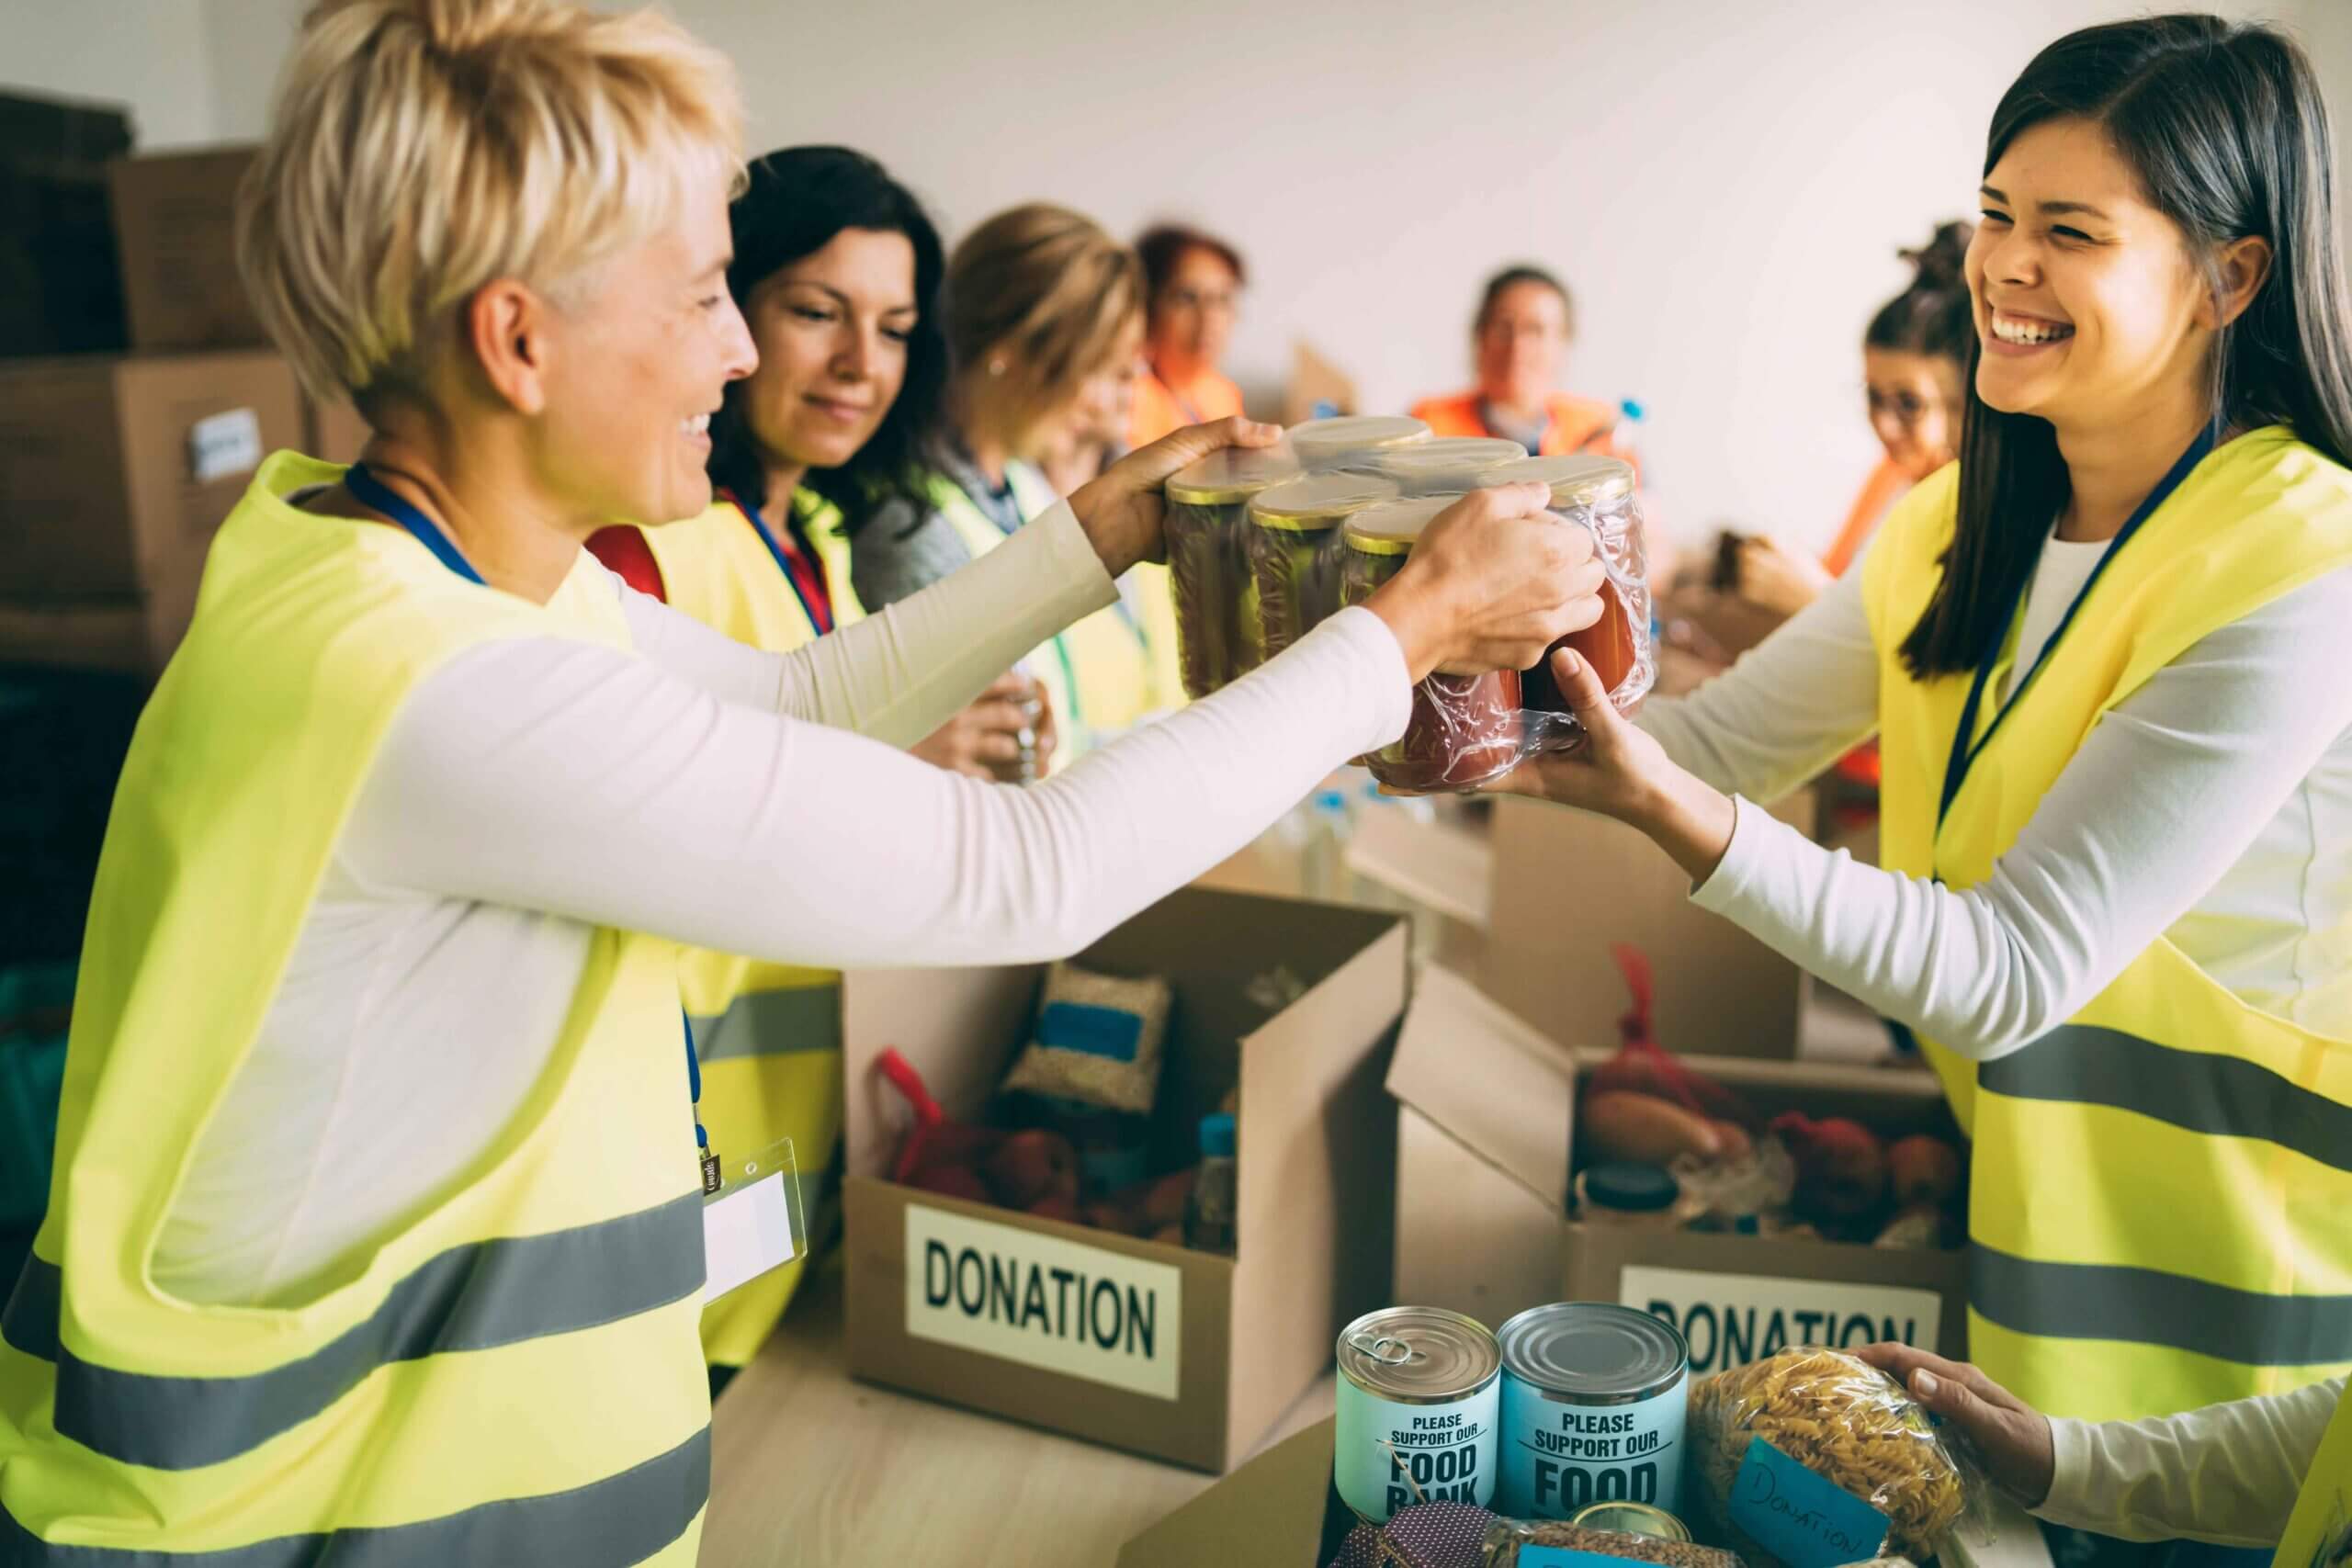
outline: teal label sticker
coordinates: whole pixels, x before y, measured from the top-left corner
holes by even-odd
[[[1519,1549],[1516,1561],[1520,1568],[1624,1568],[1626,1558],[1556,1547],[1522,1544]]]
[[[1057,1001],[1041,1010],[1035,1037],[1040,1045],[1131,1063],[1136,1058],[1143,1021],[1137,1014],[1122,1010],[1088,1004]]]
[[[1729,1507],[1732,1523],[1792,1568],[1833,1568],[1877,1557],[1889,1531],[1889,1521],[1884,1514],[1824,1478],[1760,1437],[1752,1438],[1735,1482]]]

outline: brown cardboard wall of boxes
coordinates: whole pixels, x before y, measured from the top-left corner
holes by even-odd
[[[366,433],[347,406],[322,407],[303,395],[288,366],[271,351],[237,274],[232,234],[236,187],[253,156],[249,147],[131,157],[129,120],[110,108],[0,96],[0,547],[9,564],[0,584],[0,664],[117,671],[153,677],[171,656],[192,614],[209,539],[268,452],[293,447],[344,462],[356,457]]]

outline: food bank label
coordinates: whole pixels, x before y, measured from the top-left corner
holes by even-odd
[[[1931,1350],[1939,1344],[1942,1296],[1934,1291],[1630,1266],[1621,1269],[1620,1303],[1650,1313],[1678,1328],[1688,1345],[1692,1377],[1745,1365],[1797,1346],[1850,1348],[1882,1340],[1895,1340]]]
[[[1179,1269],[1007,1225],[910,1203],[905,1212],[906,1332],[910,1336],[1166,1400],[1179,1398],[1182,1278]]]

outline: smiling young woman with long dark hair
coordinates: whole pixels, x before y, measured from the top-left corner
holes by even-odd
[[[1724,679],[1631,725],[1614,721],[1587,670],[1563,671],[1595,734],[1586,757],[1526,769],[1511,785],[1637,823],[1693,874],[1697,899],[1920,1034],[1973,1140],[1970,1351],[1994,1377],[2044,1411],[2091,1419],[2148,1416],[2305,1384],[2352,1365],[2352,344],[2336,244],[2327,118],[2308,61],[2283,34],[2209,17],[2176,15],[2085,29],[2043,50],[1993,114],[1967,276],[1977,330],[1960,460],[1898,506],[1862,564]],[[1824,852],[1733,796],[1770,799],[1874,732],[1884,752],[1883,871]]]

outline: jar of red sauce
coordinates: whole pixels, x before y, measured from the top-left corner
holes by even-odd
[[[1633,468],[1619,458],[1561,456],[1507,462],[1487,470],[1479,482],[1487,486],[1536,481],[1551,489],[1553,512],[1591,532],[1608,577],[1601,590],[1603,615],[1592,626],[1557,641],[1542,663],[1522,674],[1522,705],[1532,713],[1568,714],[1568,705],[1550,671],[1550,652],[1573,648],[1594,670],[1619,712],[1629,713],[1656,682],[1656,657],[1651,643],[1651,604]],[[1540,743],[1541,750],[1568,749],[1580,736],[1573,726],[1549,726],[1557,733]]]
[[[1469,791],[1510,771],[1519,761],[1522,733],[1520,672],[1508,671],[1476,676],[1430,674],[1417,685],[1410,721],[1401,739],[1363,759],[1373,778],[1390,787],[1421,793]],[[1343,533],[1342,602],[1350,605],[1365,602],[1404,566],[1426,527],[1460,496],[1401,498],[1368,507],[1348,519]]]

